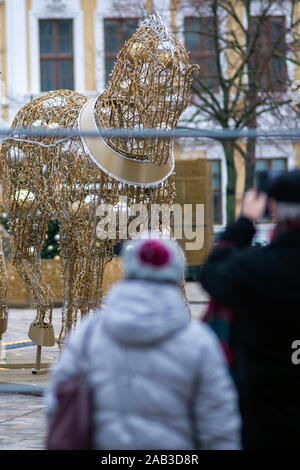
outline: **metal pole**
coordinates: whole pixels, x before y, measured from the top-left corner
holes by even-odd
[[[36,362],[36,370],[39,371],[41,366],[41,353],[42,347],[39,345],[37,345]]]
[[[2,334],[0,334],[0,363],[5,363],[6,361],[6,351],[3,345]]]
[[[36,363],[35,368],[32,369],[32,374],[36,374],[34,375],[40,374],[44,374],[48,372],[48,370],[47,368],[41,369],[41,359],[42,347],[41,345],[37,345],[36,359]],[[45,367],[45,364],[42,365]],[[47,366],[48,368],[48,365]]]

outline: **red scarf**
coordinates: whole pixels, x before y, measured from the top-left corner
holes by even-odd
[[[292,232],[296,230],[300,230],[300,218],[298,219],[294,219],[290,220],[288,219],[284,221],[280,222],[276,225],[271,233],[270,238],[270,242],[273,242],[277,236],[281,234],[286,233]]]

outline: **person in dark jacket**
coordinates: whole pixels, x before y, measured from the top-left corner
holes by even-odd
[[[200,281],[213,300],[228,309],[233,314],[235,333],[235,376],[238,389],[243,422],[242,439],[244,449],[300,449],[300,364],[293,360],[294,346],[300,338],[300,171],[296,170],[277,177],[269,187],[268,194],[260,193],[253,189],[246,193],[242,204],[241,217],[230,227],[225,230],[217,247],[213,249],[200,275]],[[277,223],[270,244],[263,247],[250,247],[255,232],[254,221],[262,217],[267,205]]]

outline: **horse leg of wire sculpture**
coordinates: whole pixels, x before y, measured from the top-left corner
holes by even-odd
[[[8,320],[7,293],[8,281],[3,250],[2,245],[2,240],[0,240],[0,361],[5,361],[5,352],[2,347],[2,335],[6,332],[7,328]]]
[[[91,240],[95,247],[82,259],[82,265],[81,269],[82,277],[82,282],[79,293],[79,305],[82,317],[90,312],[101,308],[103,299],[103,284],[105,272],[105,266],[113,259],[113,251],[114,241],[112,240],[108,243],[105,244],[105,253],[103,253],[103,246],[101,246],[101,241]]]
[[[63,296],[62,325],[58,340],[59,347],[63,344],[65,338],[77,324],[79,311],[81,318],[86,315],[92,310],[95,310],[101,306],[104,268],[106,263],[111,260],[113,253],[113,240],[109,243],[103,243],[95,237],[94,224],[95,226],[95,220],[92,213],[87,213],[84,219],[79,217],[73,221],[72,225],[61,222],[60,235],[60,250],[62,263],[63,281]],[[85,248],[89,246],[88,250]]]
[[[17,212],[14,207],[10,207],[8,214],[8,218],[10,229],[13,239],[13,264],[24,281],[27,287],[32,293],[33,305],[36,310],[36,316],[33,322],[30,326],[28,335],[30,339],[39,346],[51,346],[55,343],[53,326],[52,322],[53,308],[53,302],[51,290],[43,275],[42,270],[40,254],[46,239],[46,233],[50,217],[45,216],[40,211],[34,202],[30,207],[23,207],[21,211]]]

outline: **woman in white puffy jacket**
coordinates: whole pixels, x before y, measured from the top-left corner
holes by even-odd
[[[59,382],[76,375],[80,363],[83,340],[90,322],[94,323],[88,347],[88,383],[92,393],[93,425],[93,445],[95,449],[117,450],[142,449],[240,449],[240,419],[235,388],[227,370],[218,340],[209,327],[200,322],[192,322],[179,285],[183,275],[184,267],[182,254],[177,244],[170,240],[155,240],[147,239],[127,243],[127,248],[123,250],[124,266],[124,280],[114,285],[109,292],[105,305],[99,313],[84,320],[71,336],[52,372],[47,402],[49,418],[55,410],[54,388]]]

